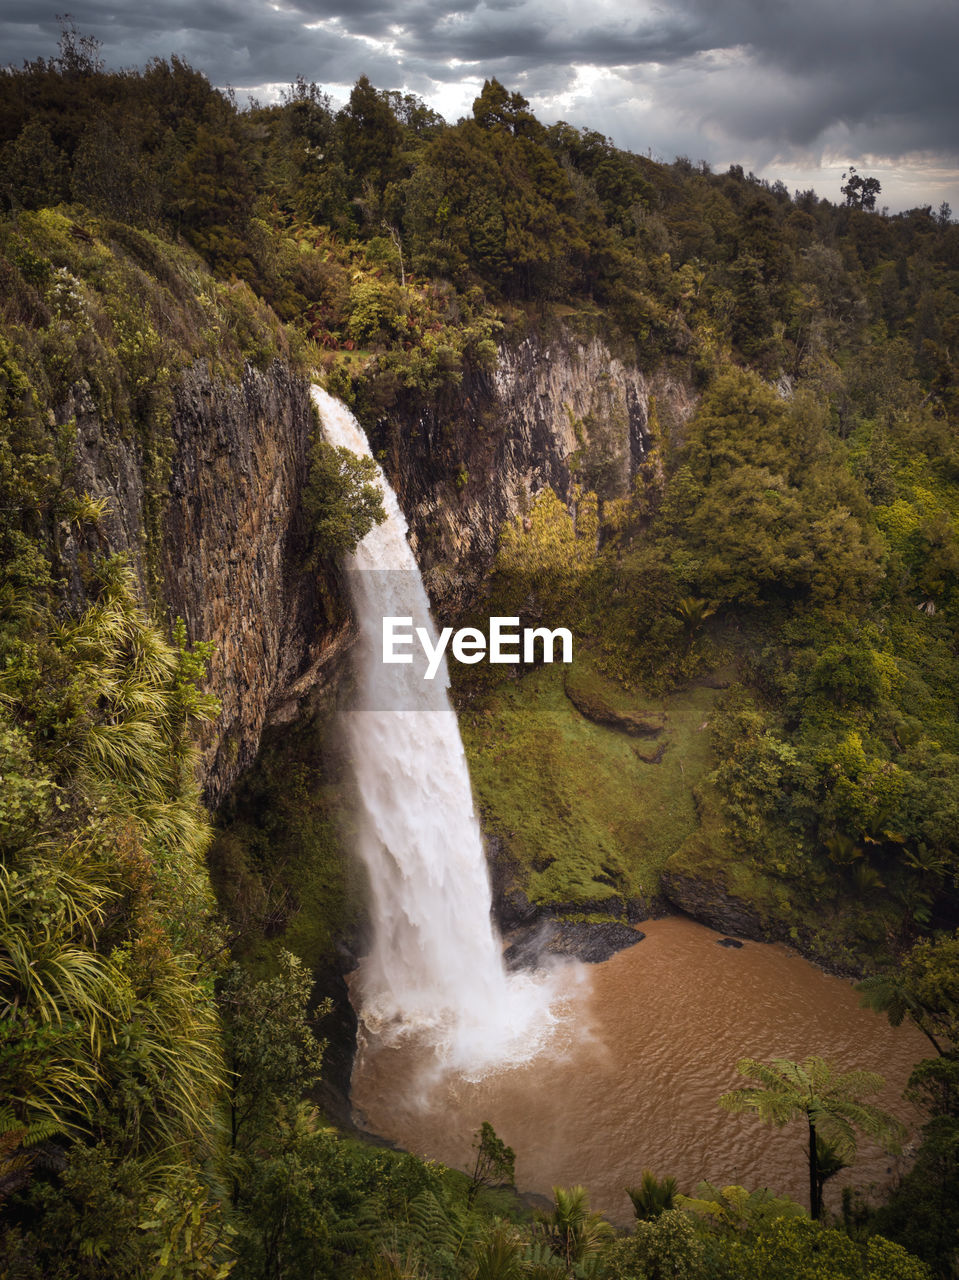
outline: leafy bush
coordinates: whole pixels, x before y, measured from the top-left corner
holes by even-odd
[[[304,510],[310,525],[312,540],[308,563],[314,566],[321,557],[351,552],[373,527],[386,521],[386,513],[382,504],[382,494],[376,483],[378,469],[372,458],[355,455],[345,447],[331,445],[317,435],[312,446],[309,477],[303,496]]]

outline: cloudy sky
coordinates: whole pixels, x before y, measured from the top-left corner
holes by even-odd
[[[301,74],[341,100],[364,72],[378,86],[417,93],[452,121],[467,112],[484,79],[493,75],[528,98],[542,121],[562,120],[606,133],[617,145],[668,161],[681,154],[723,170],[732,163],[838,201],[842,172],[849,163],[882,181],[881,203],[892,211],[947,200],[959,215],[959,5],[953,0],[593,0],[461,0],[412,0],[402,5],[385,0],[141,0],[63,0],[46,19],[36,0],[0,0],[0,47],[4,64],[54,54],[60,25],[54,14],[67,7],[80,31],[98,36],[107,66],[128,67],[176,52],[218,84],[267,100]]]

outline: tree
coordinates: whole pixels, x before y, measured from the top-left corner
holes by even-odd
[[[402,130],[391,109],[386,95],[376,89],[365,75],[359,78],[351,92],[349,101],[339,118],[344,153],[350,170],[354,195],[358,196],[366,183],[370,184],[369,202],[378,206],[389,182],[396,180],[401,174],[400,150],[403,139]],[[381,211],[379,207],[369,210],[374,216]]]
[[[698,1231],[690,1215],[678,1209],[670,1209],[651,1220],[638,1220],[633,1234],[615,1241],[604,1255],[605,1273],[612,1280],[633,1280],[640,1275],[646,1280],[693,1280],[706,1274],[706,1243],[702,1233]]]
[[[899,1026],[907,1015],[929,1040],[938,1055],[945,1055],[951,1050],[943,1047],[943,1040],[959,1046],[959,931],[954,935],[942,935],[933,939],[923,938],[904,956],[896,969],[871,976],[858,985],[864,1003],[878,1012],[885,1012],[892,1026]]]
[[[878,1013],[885,1013],[892,1027],[899,1027],[907,1015],[930,1042],[938,1055],[943,1055],[944,1049],[926,1024],[927,1014],[916,998],[910,976],[901,968],[882,973],[872,975],[857,984],[856,989],[862,996],[861,1004]]]
[[[63,24],[58,44],[59,53],[53,64],[61,75],[68,76],[91,75],[101,73],[104,68],[104,61],[101,55],[101,42],[94,36],[81,34],[70,14],[57,14],[57,20]]]
[[[866,210],[874,210],[877,196],[881,193],[881,185],[878,179],[858,174],[854,166],[850,166],[848,172],[843,174],[843,185],[840,189],[846,198],[846,206]]]
[[[687,563],[686,583],[698,597],[749,606],[802,594],[822,604],[847,608],[866,594],[878,577],[877,547],[870,532],[853,511],[847,485],[816,405],[800,394],[787,403],[753,373],[731,368],[715,379],[688,424],[661,515],[663,531],[677,540],[675,565]]]
[[[580,599],[584,581],[595,561],[598,526],[596,494],[591,492],[582,493],[577,486],[574,490],[575,516],[551,488],[546,487],[537,494],[530,515],[511,520],[503,527],[495,567],[498,578],[498,600],[512,608],[521,608],[534,599],[543,617],[563,610],[567,617]]]
[[[220,1003],[230,1022],[229,1064],[232,1076],[229,1101],[231,1149],[246,1152],[274,1126],[278,1112],[296,1108],[307,1090],[319,1081],[325,1044],[315,1038],[307,1012],[314,981],[299,957],[285,951],[280,954],[278,974],[257,982],[242,965],[233,964],[222,987]],[[329,1000],[319,1004],[315,1016],[323,1016],[330,1010]]]
[[[528,133],[538,134],[543,132],[542,128],[528,110],[528,101],[517,92],[509,93],[499,81],[495,79],[485,81],[481,93],[474,101],[472,107],[474,120],[484,129],[502,127],[517,135]]]
[[[818,1220],[822,1211],[822,1187],[825,1177],[820,1168],[820,1139],[825,1139],[835,1156],[846,1160],[856,1150],[855,1129],[895,1150],[904,1135],[904,1126],[893,1117],[861,1099],[861,1094],[875,1094],[883,1085],[884,1079],[876,1073],[858,1070],[842,1073],[821,1058],[813,1055],[800,1064],[787,1059],[773,1059],[769,1065],[747,1057],[737,1063],[737,1071],[760,1086],[735,1090],[721,1096],[720,1105],[735,1114],[754,1110],[763,1121],[781,1127],[792,1120],[804,1118],[808,1126],[808,1156],[810,1211],[813,1218]]]
[[[948,1056],[921,1061],[912,1072],[905,1091],[906,1098],[928,1117],[922,1128],[922,1139],[914,1164],[878,1212],[870,1228],[893,1239],[929,1263],[936,1275],[955,1275],[956,1243],[959,1238],[959,1061]]]
[[[826,1182],[833,1178],[844,1169],[849,1167],[848,1162],[840,1153],[836,1145],[817,1133],[816,1142],[817,1190],[818,1203],[822,1205],[824,1187]]]
[[[68,187],[68,163],[63,151],[54,143],[48,124],[39,119],[28,121],[15,140],[8,143],[0,152],[0,191],[12,207],[38,208],[56,204],[65,197]]]
[[[505,1184],[511,1187],[514,1183],[515,1152],[499,1138],[490,1122],[484,1120],[474,1136],[473,1148],[476,1156],[467,1193],[467,1205],[472,1205],[479,1190],[484,1187]]]
[[[583,1186],[576,1186],[568,1189],[553,1187],[555,1208],[544,1220],[546,1238],[551,1249],[563,1261],[568,1273],[599,1251],[614,1231],[601,1213],[590,1210],[588,1192]]]
[[[201,123],[196,130],[194,143],[174,170],[171,186],[175,207],[179,213],[186,237],[199,252],[224,273],[232,271],[244,276],[251,276],[253,269],[249,259],[248,223],[254,195],[252,173],[239,138],[233,136],[228,120],[223,127]]]
[[[382,524],[386,518],[381,491],[376,483],[377,469],[373,459],[356,455],[343,446],[332,446],[318,435],[313,445],[309,477],[303,496],[304,509],[311,523],[314,551],[309,560],[311,566],[319,555],[352,553],[365,535],[376,525]]]

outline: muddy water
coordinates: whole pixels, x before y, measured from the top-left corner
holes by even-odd
[[[850,983],[829,976],[783,947],[746,942],[740,950],[718,946],[719,935],[686,919],[670,918],[644,925],[646,939],[602,965],[589,967],[586,982],[570,987],[565,1021],[549,1054],[523,1066],[504,1066],[476,1081],[434,1074],[429,1048],[410,1042],[362,1045],[352,1083],[357,1122],[417,1153],[463,1169],[469,1163],[471,1136],[485,1119],[516,1152],[517,1186],[548,1195],[553,1185],[585,1184],[595,1207],[622,1223],[632,1216],[624,1188],[639,1181],[644,1168],[677,1177],[681,1191],[690,1192],[699,1179],[773,1189],[807,1203],[804,1125],[769,1131],[752,1116],[732,1116],[717,1107],[719,1094],[744,1082],[734,1069],[737,1058],[823,1056],[844,1069],[859,1067],[882,1072],[887,1084],[878,1104],[911,1121],[900,1094],[913,1064],[926,1055],[927,1042],[913,1026],[892,1029],[884,1018],[863,1009]],[[827,1205],[837,1206],[842,1181],[884,1184],[896,1175],[897,1162],[863,1141],[854,1169],[827,1185]]]

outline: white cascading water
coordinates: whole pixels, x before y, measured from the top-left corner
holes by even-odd
[[[437,640],[425,590],[406,535],[407,527],[393,490],[379,471],[387,520],[366,535],[346,564],[360,635],[356,650],[357,708],[344,716],[361,810],[357,844],[371,881],[373,945],[359,972],[360,1017],[367,1030],[381,1036],[404,1031],[424,1032],[437,1047],[442,1063],[471,1075],[497,1064],[527,1060],[543,1047],[557,1019],[549,1007],[556,993],[547,975],[506,974],[500,943],[490,918],[491,892],[480,830],[474,811],[467,764],[455,714],[449,704],[446,660],[432,681],[424,679],[425,659],[414,643],[414,665],[386,665],[382,660],[382,618],[409,617]],[[347,407],[317,386],[312,391],[328,442],[371,457],[367,438]]]

